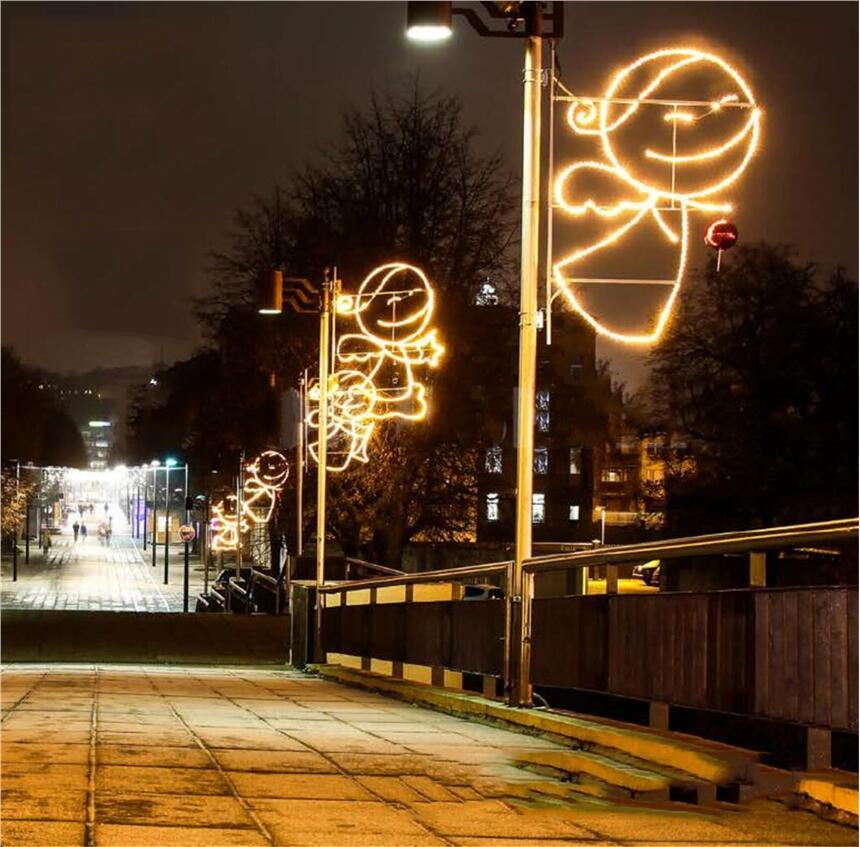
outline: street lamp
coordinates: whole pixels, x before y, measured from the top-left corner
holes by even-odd
[[[452,2],[435,2],[431,0],[424,0],[420,2],[407,2],[407,36],[413,41],[435,42],[447,39],[452,35]]]
[[[462,15],[481,37],[516,37],[525,39],[523,75],[523,164],[519,357],[517,407],[517,465],[515,559],[513,583],[507,590],[519,600],[519,637],[511,639],[511,668],[515,689],[507,693],[515,704],[528,704],[531,699],[529,682],[521,671],[527,659],[530,604],[523,600],[524,575],[523,564],[532,554],[532,492],[537,334],[537,309],[540,209],[540,140],[541,116],[542,40],[560,38],[563,31],[563,2],[554,2],[550,13],[544,16],[541,2],[481,3],[482,8],[491,20],[506,21],[505,29],[493,29],[485,23],[474,9],[454,7],[452,3],[407,2],[407,35],[416,40],[434,30],[439,41],[446,14],[449,27],[452,14]],[[551,29],[544,33],[544,20],[551,21]]]

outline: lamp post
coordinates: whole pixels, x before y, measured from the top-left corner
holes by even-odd
[[[504,19],[508,23],[504,30],[491,29],[472,8],[456,8],[449,2],[407,2],[407,36],[416,41],[440,41],[452,34],[452,14],[463,15],[481,37],[519,37],[525,40],[523,75],[523,166],[518,388],[517,399],[517,465],[515,559],[512,582],[507,591],[516,601],[512,616],[515,622],[511,630],[519,636],[511,639],[510,689],[508,695],[510,703],[526,705],[531,701],[530,685],[522,669],[528,658],[523,654],[529,649],[530,605],[526,596],[523,564],[532,554],[532,509],[536,355],[540,209],[540,162],[542,39],[562,36],[563,3],[554,3],[551,14],[544,16],[541,2],[524,2],[508,4],[482,3],[482,7],[491,19]],[[545,34],[542,29],[544,17],[552,21],[552,31]]]
[[[167,458],[165,461],[165,472],[166,476],[165,489],[165,527],[164,550],[164,584],[168,584],[169,580],[169,541],[170,519],[170,489],[169,476],[171,468],[178,464],[177,460],[173,458]]]

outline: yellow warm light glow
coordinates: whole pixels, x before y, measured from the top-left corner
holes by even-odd
[[[758,148],[762,114],[747,83],[736,70],[717,55],[690,48],[671,48],[644,55],[613,75],[602,97],[575,97],[567,111],[567,123],[576,135],[599,138],[604,160],[580,160],[567,165],[558,173],[553,189],[555,207],[571,217],[597,216],[602,219],[623,219],[619,226],[590,244],[574,249],[553,263],[553,279],[563,297],[598,333],[619,342],[641,345],[657,342],[668,322],[682,282],[687,262],[689,239],[689,216],[692,211],[728,213],[733,207],[718,196],[741,176]],[[674,279],[635,281],[672,286],[650,332],[641,333],[615,332],[588,312],[571,287],[578,284],[623,283],[623,279],[572,277],[568,270],[587,257],[615,245],[644,220],[652,219],[668,242],[679,247]],[[642,148],[640,158],[622,163],[612,138],[644,107],[664,109],[663,119],[672,134],[670,154],[648,147]],[[737,90],[714,100],[649,99],[660,86],[684,69],[709,70],[716,74],[721,84]],[[706,118],[720,112],[726,107],[749,110],[749,116],[739,130],[721,143],[690,152],[677,149],[686,136]],[[622,199],[606,204],[576,192],[575,179],[589,174],[608,178],[620,191]],[[621,96],[625,83],[647,71],[653,72],[634,96]],[[645,161],[667,165],[667,176],[658,178],[641,173]],[[666,211],[680,216],[680,234],[666,221]],[[691,187],[678,187],[679,175],[694,180]],[[704,166],[713,171],[708,177],[701,176]],[[612,120],[611,108],[621,112]],[[729,155],[734,161],[721,163]]]
[[[354,320],[355,330],[339,337],[334,358],[340,366],[331,376],[328,388],[328,418],[324,427],[328,448],[327,470],[344,471],[354,461],[366,463],[368,445],[378,423],[387,420],[419,421],[427,416],[426,386],[417,378],[416,367],[436,368],[445,350],[431,324],[435,308],[435,294],[428,278],[419,268],[402,262],[395,262],[378,267],[368,275],[355,295],[341,295],[336,299],[336,314]],[[317,441],[309,444],[310,453],[317,461],[321,423],[319,415],[319,384],[309,388],[308,397],[314,405],[307,415],[308,426],[318,432]]]
[[[252,524],[264,524],[271,520],[278,494],[288,479],[289,467],[286,458],[279,451],[269,450],[263,452],[245,467],[247,476],[242,490],[241,521],[237,512],[235,494],[224,498],[212,507],[212,550],[217,551],[237,550],[241,534],[248,531]]]

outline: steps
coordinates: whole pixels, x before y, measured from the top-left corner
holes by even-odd
[[[522,750],[512,762],[517,768],[534,774],[534,781],[518,777],[508,780],[497,790],[522,799],[538,798],[546,802],[581,802],[659,805],[664,808],[708,807],[725,810],[761,797],[776,798],[817,811],[830,810],[844,822],[857,822],[857,775],[834,771],[799,774],[761,765],[755,752],[692,736],[568,712],[516,708],[475,695],[332,665],[317,666],[319,675],[343,683],[377,691],[399,699],[470,718],[489,721],[520,732],[547,737],[569,749],[561,750]]]

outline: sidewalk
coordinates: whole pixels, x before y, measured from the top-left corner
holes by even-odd
[[[856,845],[857,832],[775,803],[760,800],[733,811],[708,810],[665,802],[634,810],[621,799],[587,796],[555,800],[545,794],[529,796],[529,784],[557,781],[517,766],[525,751],[563,751],[559,744],[435,712],[296,672],[283,670],[132,666],[12,665],[3,672],[3,729],[4,845],[84,845],[191,847],[195,845],[305,845],[365,847],[452,847],[559,847],[563,845]]]
[[[52,544],[46,557],[32,541],[30,562],[25,565],[23,551],[18,556],[18,582],[12,582],[12,558],[4,558],[2,565],[2,609],[49,609],[107,611],[183,611],[183,544],[171,545],[169,553],[169,584],[164,586],[164,555],[163,544],[156,549],[156,567],[151,566],[151,546],[143,556],[142,545],[127,535],[115,535],[108,547],[94,533],[85,539],[75,542],[70,534],[51,536]],[[203,588],[203,571],[201,561],[191,559],[189,571],[189,609],[193,612],[196,594]]]

